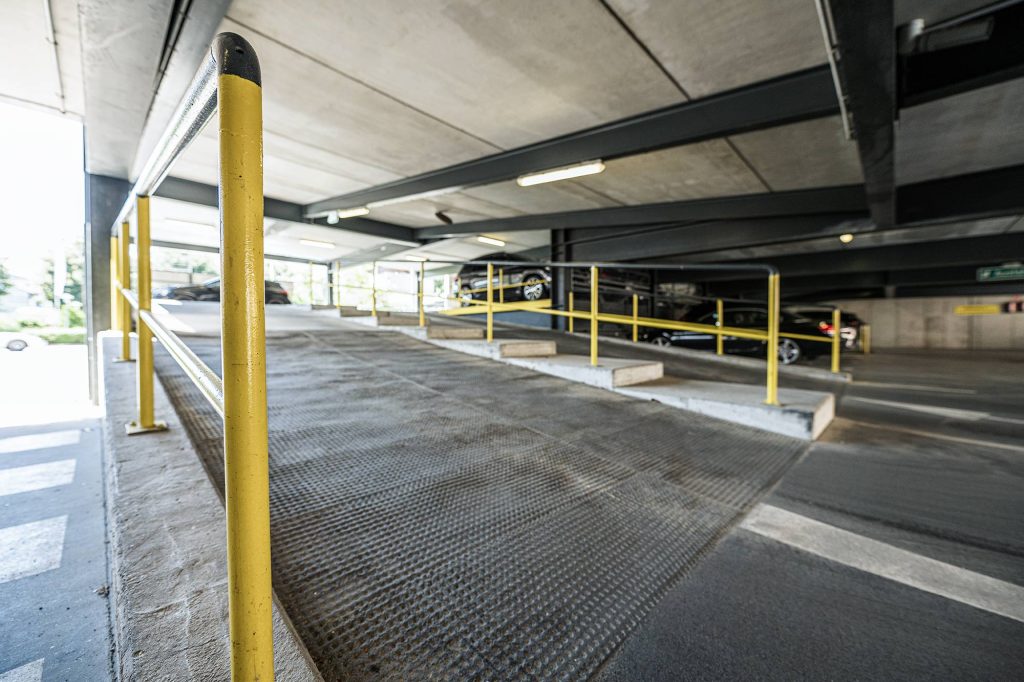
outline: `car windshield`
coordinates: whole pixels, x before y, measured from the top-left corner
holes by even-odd
[[[202,286],[209,288],[214,288],[219,287],[219,278],[215,278],[206,281],[202,283]]]

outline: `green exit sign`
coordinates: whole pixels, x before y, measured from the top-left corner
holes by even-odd
[[[1013,265],[982,267],[977,269],[977,280],[982,282],[989,281],[1024,280],[1024,265]]]

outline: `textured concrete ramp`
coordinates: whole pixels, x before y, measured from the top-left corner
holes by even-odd
[[[667,592],[804,450],[805,443],[684,413],[560,379],[423,344],[403,336],[369,330],[271,338],[268,344],[272,516],[275,589],[326,679],[584,679],[599,669]],[[160,374],[214,480],[223,479],[219,421],[167,356],[157,355]],[[216,368],[219,351],[216,339],[194,338],[189,344]]]

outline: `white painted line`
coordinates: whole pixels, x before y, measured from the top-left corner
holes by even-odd
[[[0,673],[0,682],[39,682],[42,678],[43,667],[44,659],[39,659],[3,673]]]
[[[0,439],[0,454],[5,453],[22,452],[40,449],[58,447],[80,443],[81,432],[77,430],[66,430],[10,437]]]
[[[994,416],[987,412],[901,402],[850,396],[845,399],[883,406],[931,414],[967,421],[991,420],[1016,424],[1024,424],[1024,419],[1018,419],[998,416]]]
[[[961,437],[943,434],[916,429],[885,424],[870,423],[871,429],[881,429],[914,435],[922,437],[976,446],[1003,449],[1018,452],[1024,452],[1024,446],[998,442]],[[870,422],[856,422],[867,426]]]
[[[67,515],[0,529],[0,583],[26,577],[60,567],[67,520]]]
[[[926,385],[897,383],[879,382],[859,380],[854,380],[853,385],[858,386],[886,388],[887,389],[943,393],[973,395],[977,394],[978,390]]]
[[[68,459],[34,465],[4,469],[0,469],[0,496],[15,494],[69,484],[73,480],[76,463],[74,459]]]
[[[770,505],[758,505],[740,526],[744,529],[839,563],[909,586],[1019,621],[1024,623],[1024,587],[993,578],[858,535]]]

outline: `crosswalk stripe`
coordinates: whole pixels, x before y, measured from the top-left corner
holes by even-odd
[[[5,469],[0,469],[0,496],[9,495],[69,484],[73,480],[76,462],[73,458],[52,462]]]
[[[80,442],[81,434],[80,430],[64,430],[59,431],[0,438],[0,454],[6,453],[21,452],[76,444]]]
[[[0,674],[0,682],[39,682],[42,678],[43,667],[44,659],[38,659],[29,663]]]
[[[0,583],[26,577],[60,567],[67,521],[68,517],[66,515],[0,529]]]

